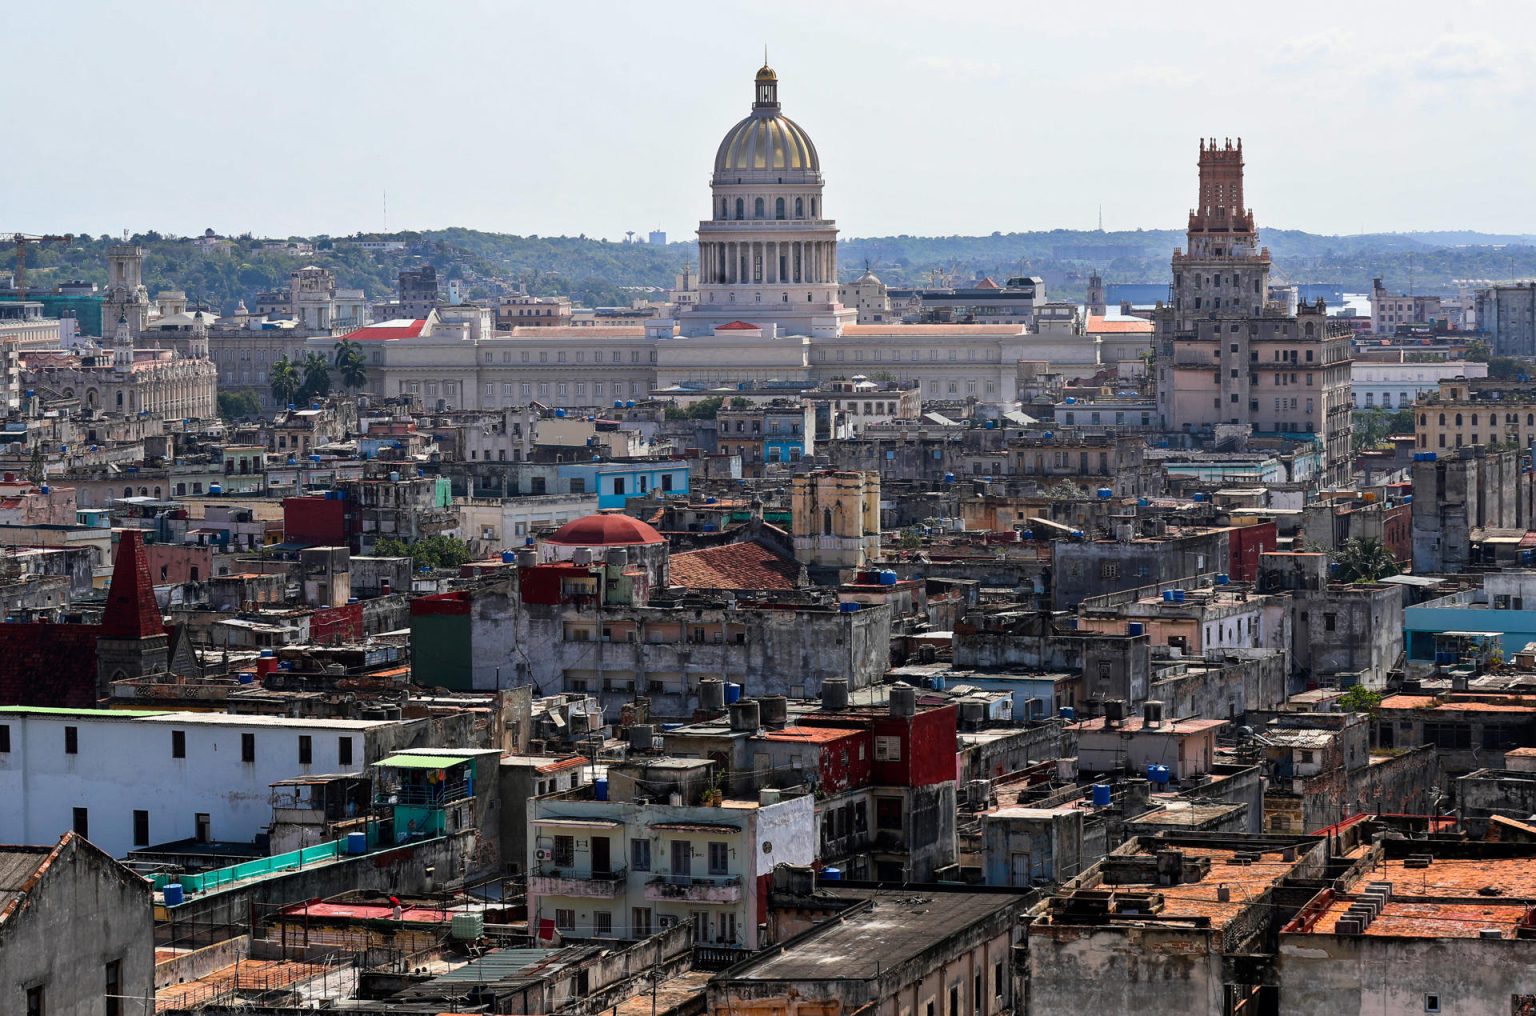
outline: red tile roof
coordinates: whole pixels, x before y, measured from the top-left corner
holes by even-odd
[[[1090,333],[1152,333],[1154,324],[1148,320],[1138,319],[1134,320],[1118,319],[1111,320],[1099,315],[1090,315],[1087,322],[1086,331]]]
[[[568,522],[544,541],[553,544],[589,547],[604,546],[646,545],[664,543],[665,539],[656,529],[647,523],[619,513],[608,513],[585,516]]]
[[[782,557],[757,542],[745,542],[674,554],[670,558],[670,576],[673,584],[696,589],[792,590],[798,587],[801,569],[795,560]]]
[[[727,330],[758,330],[761,326],[740,320],[737,320],[717,326],[716,331]]]
[[[420,337],[426,323],[426,319],[399,319],[363,327],[343,336],[344,339],[365,341],[376,340],[393,340]]]

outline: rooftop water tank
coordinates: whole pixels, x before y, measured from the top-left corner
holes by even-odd
[[[562,408],[556,408],[555,411],[555,417],[558,419],[563,419],[566,415],[566,411]]]
[[[1094,807],[1108,807],[1112,801],[1112,794],[1110,785],[1106,784],[1094,784],[1092,787],[1092,803]]]

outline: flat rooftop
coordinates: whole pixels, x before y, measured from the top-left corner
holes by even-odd
[[[1384,859],[1341,893],[1325,892],[1283,931],[1302,934],[1337,934],[1337,923],[1373,883],[1388,883],[1393,887],[1387,903],[1360,936],[1384,938],[1480,938],[1484,930],[1497,930],[1501,939],[1515,939],[1519,929],[1529,924],[1530,900],[1536,896],[1536,856],[1524,857],[1434,857],[1427,867],[1408,867],[1408,857]]]
[[[871,980],[931,949],[943,939],[1003,909],[1021,905],[1024,895],[1002,894],[891,892],[872,896],[870,908],[836,918],[762,958],[748,961],[721,977],[727,981],[768,981]]]

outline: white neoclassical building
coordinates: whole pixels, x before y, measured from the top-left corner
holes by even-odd
[[[840,302],[836,222],[827,215],[820,158],[808,133],[780,110],[777,74],[766,65],[756,73],[751,113],[728,130],[715,152],[708,217],[700,222],[698,284],[674,299],[676,319],[654,318],[641,327],[495,329],[490,311],[469,305],[441,308],[425,319],[380,322],[350,334],[364,348],[371,392],[383,395],[414,394],[429,408],[491,409],[539,401],[558,406],[596,406],[674,387],[716,387],[775,380],[814,383],[861,374],[917,387],[925,400],[974,398],[982,405],[1005,409],[1017,400],[1020,364],[1050,361],[1092,371],[1098,359],[1093,336],[1034,335],[1022,324],[941,324],[857,323],[857,309]],[[308,340],[308,347],[328,352],[334,340],[327,336]]]

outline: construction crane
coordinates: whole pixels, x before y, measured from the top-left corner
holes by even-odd
[[[37,235],[18,232],[10,235],[10,239],[15,245],[15,270],[13,285],[20,299],[25,299],[27,294],[25,283],[26,262],[28,246],[54,242],[69,243],[73,240],[72,234],[54,235]]]

